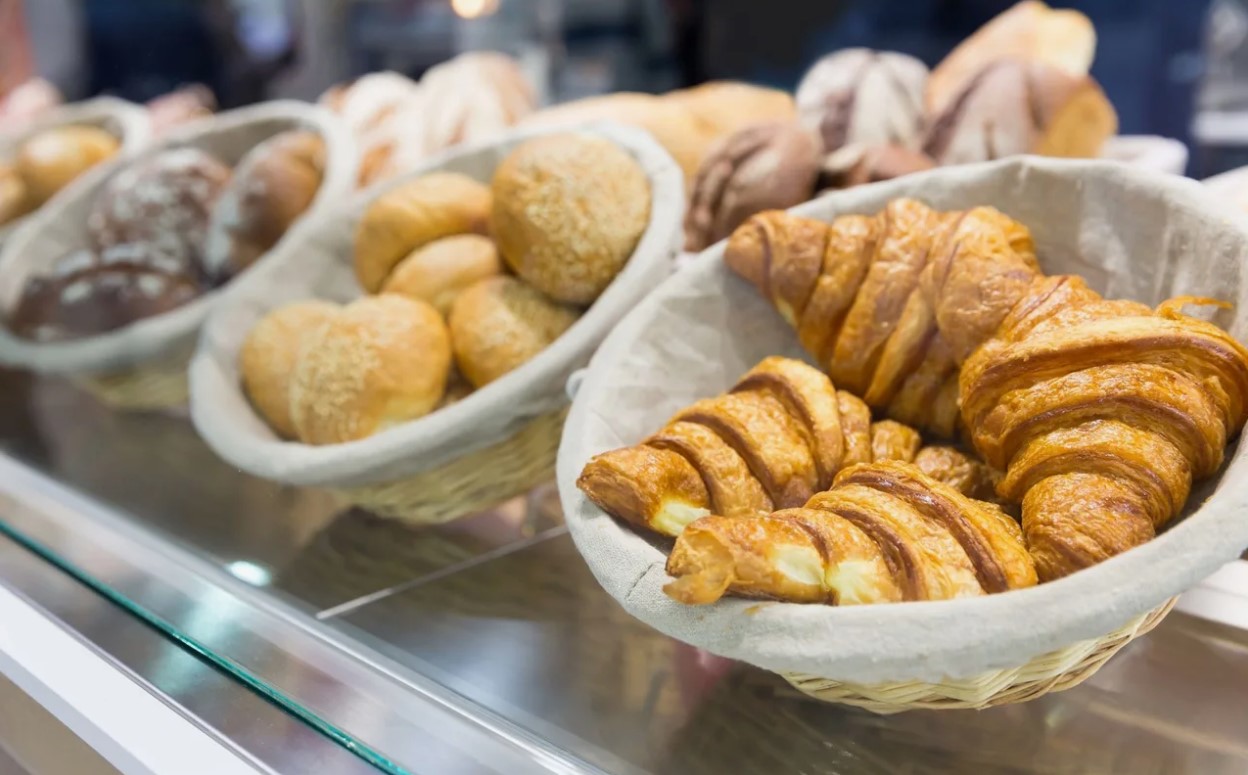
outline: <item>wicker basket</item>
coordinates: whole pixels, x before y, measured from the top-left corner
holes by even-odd
[[[443,466],[416,474],[396,481],[335,491],[347,501],[378,515],[402,520],[414,524],[440,524],[480,511],[553,478],[555,460],[567,408],[538,417],[504,440],[454,460]]]
[[[804,694],[822,701],[851,705],[884,715],[916,709],[979,709],[1027,701],[1049,693],[1072,688],[1090,677],[1106,662],[1132,640],[1151,631],[1171,610],[1178,598],[1172,598],[1161,606],[1134,619],[1118,629],[1101,637],[1077,642],[1061,649],[1040,655],[1017,667],[986,672],[969,678],[932,683],[916,681],[874,684],[845,683],[802,674],[782,674],[790,684]]]

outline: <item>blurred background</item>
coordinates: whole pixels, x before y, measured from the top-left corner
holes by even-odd
[[[711,79],[733,78],[791,89],[811,62],[828,51],[855,45],[903,51],[933,64],[966,35],[1013,3],[1007,0],[503,0],[0,0],[0,92],[18,76],[17,61],[29,55],[29,67],[73,99],[106,92],[141,102],[191,81],[210,85],[223,109],[283,96],[313,99],[329,85],[368,71],[392,69],[414,76],[461,51],[499,49],[518,57],[548,103],[619,89],[658,92]],[[1093,73],[1117,108],[1123,134],[1159,134],[1183,140],[1193,149],[1193,172],[1208,174],[1244,161],[1240,149],[1248,140],[1237,113],[1248,108],[1248,4],[1245,0],[1083,0],[1058,4],[1083,10],[1095,24],[1100,41]],[[28,29],[29,53],[17,30]]]

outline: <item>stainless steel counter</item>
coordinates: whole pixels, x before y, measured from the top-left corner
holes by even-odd
[[[1081,687],[1029,703],[980,712],[924,712],[885,717],[800,699],[776,677],[684,647],[632,619],[599,589],[565,533],[553,489],[547,486],[486,513],[438,528],[417,528],[341,508],[326,494],[275,486],[246,477],[217,460],[180,416],[112,414],[63,383],[0,374],[1,518],[20,539],[183,641],[182,648],[202,649],[215,669],[275,701],[303,732],[319,735],[379,766],[414,772],[526,771],[891,773],[896,772],[1243,772],[1248,762],[1248,632],[1210,619],[1248,623],[1248,590],[1225,584],[1190,607],[1206,618],[1176,612]],[[249,730],[224,730],[247,744]]]

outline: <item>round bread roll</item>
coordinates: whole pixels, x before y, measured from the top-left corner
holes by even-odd
[[[472,385],[479,388],[497,379],[531,359],[553,342],[576,321],[579,315],[577,310],[554,302],[516,278],[503,275],[482,280],[462,293],[453,305],[449,321],[452,345],[459,370]]]
[[[204,266],[212,281],[220,282],[237,275],[274,246],[294,221],[298,219],[312,203],[321,185],[326,165],[326,146],[319,134],[307,131],[287,131],[279,134],[257,145],[236,166],[232,178],[215,205],[204,251]]]
[[[438,404],[445,390],[451,361],[449,335],[440,314],[429,304],[390,293],[356,300],[331,317],[308,336],[298,358],[290,381],[290,410],[299,440],[314,445],[342,443],[363,438],[426,414]]]
[[[414,251],[399,263],[382,288],[382,293],[395,293],[431,303],[444,316],[448,315],[455,298],[464,290],[479,280],[502,273],[503,269],[495,245],[489,238],[476,234],[465,234],[448,237],[429,243]]]
[[[181,148],[163,152],[128,167],[114,176],[94,202],[87,219],[88,234],[93,245],[99,251],[125,243],[146,242],[163,252],[184,255],[198,268],[202,266],[202,250],[212,209],[231,176],[230,169],[212,156],[197,149]]]
[[[199,293],[198,285],[188,279],[130,266],[96,267],[59,278],[37,278],[26,285],[11,318],[10,327],[20,336],[42,342],[86,337],[112,331],[141,319],[168,312],[194,299]]]
[[[26,187],[31,207],[40,206],[85,171],[115,154],[119,147],[118,139],[105,130],[88,126],[64,126],[39,132],[21,144],[16,160],[16,168]]]
[[[239,365],[244,391],[258,412],[277,434],[284,438],[295,438],[296,430],[291,415],[290,382],[303,341],[339,311],[339,306],[325,301],[310,300],[288,304],[266,315],[251,329],[240,351]]]
[[[712,81],[690,88],[673,91],[663,96],[663,100],[675,102],[686,109],[711,137],[718,137],[735,132],[751,124],[762,121],[791,119],[797,115],[793,96],[785,91],[733,81]]]
[[[849,48],[822,57],[805,74],[798,87],[796,100],[802,123],[821,137],[824,151],[832,153],[848,145],[892,144],[913,149],[920,143],[924,116],[922,102],[928,71],[921,61],[908,55],[862,48]]]
[[[577,100],[536,112],[521,122],[521,126],[570,127],[597,121],[609,121],[637,127],[648,132],[674,158],[685,174],[687,181],[691,181],[708,147],[718,135],[698,121],[680,101],[668,100],[647,94],[621,92],[613,94]]]
[[[533,111],[537,101],[534,90],[513,58],[496,52],[469,52],[433,67],[421,78],[420,85],[425,101],[421,128],[423,151],[427,156],[466,142],[479,142],[493,138]]]
[[[15,169],[0,161],[0,226],[17,219],[30,211],[31,207],[24,182]]]
[[[494,201],[490,227],[504,260],[521,278],[559,302],[590,305],[613,280],[633,252],[649,220],[651,194],[647,176],[632,156],[611,141],[585,134],[573,133],[542,136],[525,142],[510,153],[495,171],[492,187]]]
[[[354,248],[354,265],[357,278],[366,292],[377,293],[396,265],[413,251],[443,237],[468,233],[487,234],[491,202],[490,188],[464,175],[438,172],[416,178],[388,191],[372,203],[364,213],[356,229]]]

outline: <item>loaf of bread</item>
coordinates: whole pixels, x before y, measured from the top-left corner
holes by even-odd
[[[916,148],[920,142],[924,115],[922,99],[929,71],[921,61],[907,55],[860,48],[850,48],[828,55],[817,61],[798,84],[797,105],[802,123],[821,138],[825,152],[831,152],[852,144],[900,146],[904,148]]]
[[[710,138],[718,138],[735,132],[749,125],[764,121],[780,121],[794,119],[796,112],[793,96],[784,91],[735,81],[711,81],[693,87],[672,91],[660,97],[663,101],[677,104],[685,110],[699,126],[703,134]]]
[[[222,282],[238,274],[273,247],[289,228],[310,206],[319,190],[325,172],[326,158],[325,142],[318,133],[293,130],[281,133],[259,144],[243,157],[234,169],[232,178],[215,204],[204,250],[204,264],[209,277],[213,282]]]
[[[495,171],[492,182],[493,204],[489,226],[504,260],[519,277],[555,300],[576,305],[590,305],[612,281],[630,257],[650,219],[651,193],[647,176],[635,159],[615,143],[603,138],[581,133],[541,135],[513,149]]]
[[[438,172],[419,177],[389,190],[369,205],[356,228],[354,244],[354,264],[356,276],[364,290],[371,293],[379,291],[396,265],[416,249],[445,237],[468,233],[487,234],[490,217],[491,197],[489,187],[458,173]]]

